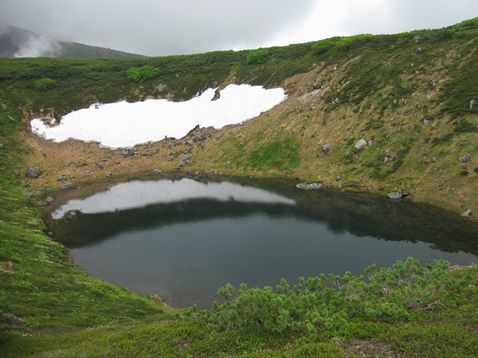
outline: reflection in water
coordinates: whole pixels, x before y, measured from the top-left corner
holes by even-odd
[[[321,273],[350,271],[357,273],[370,264],[387,265],[410,256],[426,261],[443,258],[457,264],[478,263],[477,228],[473,223],[452,217],[445,212],[405,202],[392,202],[379,198],[340,194],[326,191],[314,193],[294,190],[291,184],[267,183],[276,193],[262,189],[225,182],[204,184],[188,179],[178,181],[136,182],[120,184],[105,192],[96,194],[83,200],[72,200],[55,211],[55,217],[62,217],[68,210],[80,210],[82,214],[73,219],[68,216],[52,223],[56,238],[69,246],[76,262],[87,271],[96,276],[140,293],[160,294],[169,303],[176,306],[195,304],[206,306],[214,300],[216,290],[228,282],[236,283],[245,282],[252,286],[275,284],[282,276],[293,283],[299,276],[309,276]]]

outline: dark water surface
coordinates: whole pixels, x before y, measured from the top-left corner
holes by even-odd
[[[393,202],[382,198],[329,192],[305,192],[296,190],[291,183],[257,182],[255,186],[222,182],[203,183],[189,179],[175,181],[167,180],[123,183],[84,199],[72,200],[53,212],[54,221],[52,225],[56,238],[68,247],[77,264],[92,275],[142,294],[158,294],[174,307],[195,304],[207,307],[216,297],[216,290],[228,282],[235,284],[245,282],[251,286],[275,285],[282,276],[292,283],[300,276],[309,276],[330,272],[341,274],[347,271],[358,273],[373,262],[381,266],[412,256],[424,262],[444,258],[455,264],[478,263],[478,228],[472,222],[431,207],[424,207],[408,202]]]

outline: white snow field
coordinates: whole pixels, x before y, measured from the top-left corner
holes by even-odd
[[[287,97],[283,88],[266,89],[261,86],[253,86],[245,84],[239,85],[232,84],[220,91],[220,99],[212,101],[216,89],[209,89],[200,95],[184,102],[175,102],[164,99],[152,99],[140,102],[130,103],[125,101],[101,105],[92,105],[88,108],[75,111],[64,116],[57,126],[49,126],[40,118],[33,119],[31,122],[32,132],[44,138],[56,142],[62,142],[71,138],[87,142],[98,142],[101,146],[112,148],[132,147],[138,144],[162,140],[166,137],[182,138],[197,125],[204,127],[212,126],[218,129],[230,124],[237,124],[255,117],[282,102]]]
[[[129,209],[142,207],[153,204],[178,202],[193,199],[214,199],[220,201],[230,201],[273,204],[295,205],[296,201],[283,196],[266,190],[241,185],[229,182],[212,183],[203,183],[190,179],[184,178],[177,181],[170,180],[148,181],[134,181],[118,184],[105,191],[97,193],[83,199],[72,199],[55,210],[52,214],[52,218],[56,220],[63,218],[65,214],[71,211],[78,211],[85,214],[112,212]]]

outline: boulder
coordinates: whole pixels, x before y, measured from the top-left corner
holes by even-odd
[[[327,144],[322,145],[322,152],[326,155],[330,152],[331,148],[330,144],[326,143]]]
[[[387,197],[392,200],[398,200],[402,198],[403,196],[404,198],[404,196],[402,191],[398,191],[400,192],[392,192],[387,194]]]
[[[131,157],[135,155],[135,153],[134,149],[130,148],[126,148],[124,149],[123,149],[121,153],[124,158]]]
[[[465,217],[471,217],[472,215],[472,210],[470,209],[467,210],[460,216]]]
[[[219,99],[220,99],[221,96],[220,91],[221,90],[217,89],[216,88],[214,96],[211,101],[215,101]]]
[[[356,151],[360,151],[365,148],[368,144],[366,140],[364,139],[360,139],[354,146],[354,150]]]
[[[478,108],[478,100],[476,99],[472,99],[470,102],[469,109],[472,110],[476,110],[474,109]]]
[[[325,186],[324,184],[320,183],[300,183],[296,185],[296,188],[302,190],[314,191],[323,189]]]
[[[29,167],[26,172],[26,174],[25,174],[27,178],[34,179],[38,178],[42,173],[42,170],[38,168],[33,167]]]
[[[460,163],[467,163],[471,161],[471,157],[470,154],[466,153],[461,156],[460,157],[459,159]]]
[[[69,190],[76,189],[77,187],[74,183],[70,182],[66,182],[60,187],[64,190]]]
[[[176,167],[176,169],[180,169],[181,168],[187,164],[188,164],[191,158],[192,157],[188,154],[182,154],[180,157],[180,159]]]

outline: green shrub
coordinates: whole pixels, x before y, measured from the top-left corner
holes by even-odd
[[[262,288],[250,288],[244,283],[236,290],[230,283],[218,290],[218,294],[224,298],[224,304],[214,304],[212,309],[204,313],[211,323],[227,329],[260,329],[273,333],[304,333],[310,335],[315,335],[320,332],[326,335],[333,335],[350,322],[357,319],[366,322],[395,322],[408,319],[413,311],[439,309],[453,304],[454,295],[463,283],[454,281],[450,275],[448,268],[448,262],[439,260],[427,265],[423,266],[416,260],[409,258],[405,261],[398,261],[390,268],[377,269],[375,265],[368,267],[359,277],[347,272],[342,277],[332,274],[299,279],[295,286],[290,286],[283,278],[275,289],[269,286]]]
[[[337,42],[336,43],[336,47],[339,49],[346,50],[350,48],[355,45],[362,44],[363,44],[370,41],[370,40],[374,38],[374,35],[368,34],[362,34],[358,35],[339,38]]]
[[[146,66],[138,67],[132,67],[126,70],[126,75],[128,79],[133,81],[136,82],[141,82],[158,77],[160,73],[159,69],[150,65],[144,65]]]
[[[50,78],[43,78],[34,82],[34,85],[37,90],[39,90],[43,91],[48,90],[56,86],[56,82],[54,79]]]
[[[266,63],[269,58],[269,53],[268,49],[260,48],[261,49],[254,50],[249,52],[247,56],[247,64],[249,64],[256,65]]]
[[[326,52],[330,49],[336,46],[337,38],[328,38],[330,39],[326,39],[318,41],[311,45],[311,49],[314,54],[318,55],[322,54]]]

